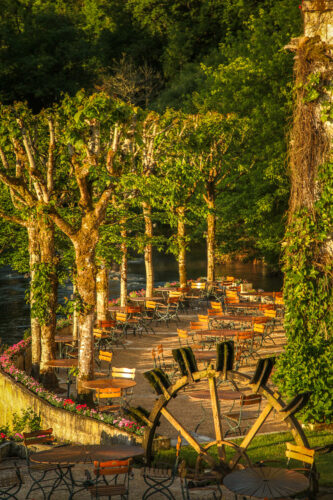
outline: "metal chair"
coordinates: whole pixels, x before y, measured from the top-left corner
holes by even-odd
[[[144,467],[142,474],[144,481],[148,486],[143,495],[141,500],[146,500],[152,496],[156,495],[160,498],[164,497],[170,500],[176,500],[170,489],[174,481],[177,474],[179,463],[179,458],[182,440],[180,435],[178,435],[176,450],[176,460],[172,468],[169,464],[163,463],[156,461],[152,467]]]
[[[131,380],[135,380],[136,369],[134,368],[124,368],[112,367],[112,371],[111,374],[112,378],[122,378]],[[126,405],[128,405],[130,399],[132,398],[133,394],[133,388],[129,388],[131,389],[125,389],[123,392],[123,400]]]
[[[121,411],[123,404],[123,393],[122,389],[96,389],[96,396],[98,408],[99,412],[117,413]],[[101,404],[101,399],[108,399],[108,404]],[[120,403],[116,404],[112,401],[115,399],[119,399]]]
[[[20,473],[20,471],[16,463],[14,461],[14,465],[6,465],[0,467],[0,499],[5,500],[10,499],[19,500],[18,494],[24,482],[23,478]]]
[[[240,406],[239,411],[235,412],[226,413],[222,415],[229,427],[225,432],[225,437],[230,433],[239,432],[239,436],[250,427],[250,421],[257,418],[259,416],[261,403],[262,398],[260,394],[252,394],[250,395],[242,395],[240,402]],[[255,410],[249,413],[244,410],[250,406],[258,406]]]
[[[29,451],[28,447],[35,444],[47,444],[51,445],[54,441],[53,432],[53,428],[48,428],[50,429],[36,431],[28,433],[23,432],[24,444],[26,453],[27,471],[32,481],[31,486],[26,496],[27,499],[32,492],[38,490],[42,493],[44,500],[51,497],[52,492],[56,489],[69,470],[73,465],[71,464],[63,466],[64,465],[53,465],[34,463],[30,462],[29,455]],[[48,473],[55,473],[57,477],[47,478]],[[46,497],[45,488],[51,488]]]
[[[113,460],[105,462],[94,462],[94,467],[93,472],[96,477],[95,484],[87,486],[86,489],[90,492],[91,498],[97,498],[106,497],[111,498],[114,496],[120,496],[122,500],[128,499],[129,491],[129,483],[131,472],[131,459],[125,460]],[[92,481],[92,478],[88,470],[85,471],[88,482]],[[108,481],[107,476],[111,476]],[[102,479],[104,483],[103,485],[100,479]],[[119,480],[122,475],[122,481]]]
[[[96,376],[100,376],[105,377],[105,376],[109,377],[110,376],[112,363],[113,353],[108,351],[104,351],[100,350],[99,353],[98,358],[96,361],[99,369],[101,366],[101,362],[104,361],[108,364],[108,368],[107,373],[103,372],[95,372],[94,375]]]

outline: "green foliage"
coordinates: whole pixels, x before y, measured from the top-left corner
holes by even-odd
[[[11,425],[13,432],[17,432],[20,433],[24,431],[29,432],[37,431],[41,429],[41,417],[37,414],[30,408],[21,411],[21,414],[13,413],[12,423]]]
[[[333,322],[332,260],[326,247],[329,243],[333,218],[332,204],[333,182],[333,163],[322,165],[318,174],[318,181],[321,188],[321,194],[315,205],[315,211],[311,212],[304,208],[294,214],[286,235],[287,244],[284,254],[284,270],[285,274],[284,295],[287,312],[285,320],[285,327],[288,340],[286,351],[279,357],[275,379],[284,393],[291,396],[301,392],[312,391],[311,403],[303,412],[303,420],[309,422],[333,422],[333,370],[332,366],[333,344],[331,329]]]
[[[40,324],[44,325],[48,323],[51,316],[50,302],[50,298],[52,294],[52,275],[56,274],[56,269],[54,265],[46,263],[38,263],[33,267],[34,275],[34,279],[31,285],[33,291],[34,301],[31,307],[31,311],[32,317],[38,318]]]

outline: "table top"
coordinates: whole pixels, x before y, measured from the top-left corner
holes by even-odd
[[[161,301],[164,299],[160,296],[155,296],[149,297],[140,296],[136,297],[129,297],[130,301],[138,302],[153,301]]]
[[[223,337],[231,336],[232,337],[242,332],[243,332],[243,330],[229,329],[213,329],[209,330],[200,330],[196,331],[196,334],[204,336]]]
[[[99,389],[116,389],[120,388],[123,389],[127,389],[136,386],[136,382],[134,380],[126,379],[109,378],[107,379],[99,379],[82,382],[83,387],[96,390]]]
[[[89,463],[96,461],[121,460],[143,455],[144,453],[144,449],[138,446],[96,445],[67,445],[52,448],[52,449],[35,453],[30,456],[30,460],[37,463],[58,464]]]
[[[215,319],[219,321],[227,321],[246,322],[251,322],[251,324],[253,320],[253,316],[249,315],[215,315],[217,316],[213,316],[209,317],[210,322],[211,321]]]
[[[296,494],[306,490],[309,486],[309,480],[301,473],[291,470],[280,468],[262,466],[258,467],[248,468],[241,470],[234,471],[223,478],[223,484],[230,490],[239,495],[251,496],[257,498],[268,498],[270,499],[283,497]]]
[[[76,340],[75,338],[74,340],[72,335],[67,335],[69,336],[56,336],[55,335],[54,340],[56,343],[65,342],[76,342]]]
[[[67,369],[78,366],[78,359],[74,358],[63,358],[61,359],[57,359],[51,360],[45,363],[46,366],[56,368],[65,368]]]
[[[109,308],[108,306],[108,311],[113,312],[127,312],[127,306],[110,306]]]

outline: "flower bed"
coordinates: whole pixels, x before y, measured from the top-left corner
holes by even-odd
[[[111,415],[99,412],[94,409],[88,408],[87,405],[76,403],[70,399],[64,399],[55,394],[46,390],[42,384],[38,383],[35,379],[28,375],[23,371],[16,368],[14,362],[14,356],[18,355],[25,351],[30,344],[31,339],[25,339],[10,347],[3,352],[0,356],[0,366],[3,371],[16,381],[20,383],[39,397],[47,401],[52,405],[66,410],[102,421],[107,424],[111,424],[115,427],[140,436],[143,435],[145,427],[140,425],[135,422],[115,415]]]

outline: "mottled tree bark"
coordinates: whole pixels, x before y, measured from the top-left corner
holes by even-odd
[[[56,326],[56,313],[57,303],[58,281],[56,266],[54,239],[54,225],[43,213],[38,219],[38,223],[40,244],[41,264],[45,266],[45,272],[47,269],[47,278],[49,288],[45,298],[47,300],[46,311],[46,317],[45,322],[41,322],[41,353],[40,372],[41,380],[46,387],[51,387],[57,384],[57,379],[52,368],[47,368],[46,363],[55,358],[55,346],[54,337]]]
[[[77,301],[77,294],[76,277],[73,277],[73,292],[74,302],[73,321],[73,328],[72,332],[73,338],[74,341],[78,340],[79,334],[78,314],[77,307],[78,306]]]
[[[96,295],[96,275],[95,250],[98,239],[98,230],[92,219],[90,222],[87,215],[79,234],[77,234],[74,243],[76,267],[77,271],[76,283],[79,299],[79,313],[78,317],[79,329],[79,361],[78,394],[88,394],[89,392],[82,387],[82,381],[93,379],[94,369],[94,360],[93,351],[94,347],[93,330],[95,317]]]
[[[148,203],[144,202],[142,204],[144,217],[145,227],[145,235],[146,241],[144,251],[144,256],[146,276],[146,297],[152,297],[153,295],[154,278],[153,259],[153,248],[152,244],[153,230],[153,226],[151,216],[151,207]]]
[[[207,188],[207,193],[206,191],[208,213],[207,218],[207,281],[212,283],[215,279],[215,253],[216,231],[215,201],[215,187],[214,182],[209,182]]]
[[[104,321],[108,319],[108,300],[109,296],[108,277],[108,268],[104,265],[100,265],[97,270],[96,281],[96,298],[97,304],[96,302],[97,321]]]
[[[120,272],[120,303],[121,307],[125,307],[127,304],[127,290],[128,268],[128,262],[127,251],[128,253],[126,241],[127,232],[124,228],[121,232],[121,236],[123,240],[121,244],[121,250],[122,256]]]
[[[179,275],[180,287],[186,287],[187,283],[186,260],[186,237],[185,214],[185,208],[180,206],[177,210],[178,220],[177,234],[178,248],[178,263]]]
[[[35,301],[34,296],[33,285],[35,278],[36,270],[35,272],[36,267],[40,262],[40,253],[38,235],[38,229],[36,223],[32,220],[27,229],[28,233],[29,249],[30,282],[30,308],[32,308]],[[31,315],[30,323],[31,327],[31,340],[32,362],[32,375],[35,379],[39,377],[39,370],[41,355],[41,330],[39,320]]]

